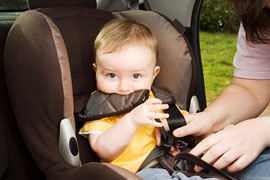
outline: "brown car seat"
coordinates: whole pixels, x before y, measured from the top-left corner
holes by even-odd
[[[7,89],[18,127],[27,147],[38,166],[47,179],[138,179],[137,176],[121,168],[107,164],[100,163],[98,159],[91,149],[86,139],[77,135],[78,129],[82,126],[74,117],[74,113],[80,112],[85,107],[91,91],[96,90],[95,75],[92,69],[93,58],[93,42],[101,27],[112,18],[130,18],[147,24],[158,38],[159,48],[159,56],[158,63],[162,70],[155,82],[156,86],[167,89],[176,99],[177,104],[183,109],[187,109],[188,104],[195,80],[195,72],[192,51],[184,36],[180,34],[166,17],[150,11],[129,11],[111,12],[95,9],[96,0],[29,0],[28,3],[31,10],[24,12],[15,22],[11,28],[6,41],[4,60],[4,66]]]

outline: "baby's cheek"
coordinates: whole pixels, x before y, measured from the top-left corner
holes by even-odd
[[[113,90],[115,90],[114,86],[112,84],[108,83],[105,81],[100,80],[98,81],[97,82],[97,88],[100,92],[101,91],[105,93],[109,93],[110,94],[116,92]]]

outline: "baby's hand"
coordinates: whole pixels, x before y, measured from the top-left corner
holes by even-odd
[[[177,148],[173,146],[171,146],[169,153],[173,156],[175,156],[181,152],[180,149]]]
[[[132,124],[137,128],[142,125],[151,125],[157,127],[161,127],[164,125],[161,123],[159,123],[154,120],[155,119],[165,119],[169,117],[169,114],[163,113],[159,113],[155,111],[168,109],[168,104],[162,104],[162,101],[156,98],[150,98],[142,104],[133,109],[129,114],[129,118]]]

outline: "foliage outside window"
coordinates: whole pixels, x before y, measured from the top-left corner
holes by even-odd
[[[26,0],[0,0],[0,10],[23,10],[28,9],[27,5]]]
[[[211,32],[238,32],[239,28],[239,23],[240,23],[237,15],[233,8],[232,8],[226,0],[204,0],[201,12],[200,21],[200,26],[201,30]]]

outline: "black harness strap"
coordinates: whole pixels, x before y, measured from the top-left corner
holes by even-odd
[[[211,171],[216,173],[218,175],[224,177],[221,179],[235,180],[237,179],[235,179],[222,171],[209,164],[198,157],[186,152],[182,152],[184,153],[178,153],[180,154],[176,155],[176,159],[180,159],[188,161],[190,163],[198,165],[206,169],[207,170],[211,170]],[[179,168],[180,171],[183,168]],[[176,169],[178,168],[176,165]]]
[[[169,108],[163,112],[170,114],[169,115],[169,117],[167,120],[170,131],[168,132],[167,133],[163,127],[160,128],[162,133],[161,140],[161,146],[156,146],[150,153],[140,167],[138,171],[139,171],[147,164],[154,159],[155,159],[163,155],[164,155],[165,152],[170,150],[171,146],[175,146],[175,147],[180,149],[185,148],[190,148],[194,147],[195,143],[194,137],[190,136],[179,138],[174,137],[172,133],[176,128],[186,125],[186,122],[182,114],[178,108],[175,104],[169,104]],[[158,122],[161,122],[160,119],[154,119]]]
[[[186,28],[176,19],[175,18],[173,22],[172,23],[172,24],[177,30],[179,32],[182,34],[184,34],[186,32]]]
[[[163,146],[165,147],[167,151],[170,150],[171,146],[175,146],[175,147],[180,149],[185,148],[193,148],[195,145],[195,140],[193,136],[189,136],[178,138],[174,137],[172,133],[174,130],[187,124],[184,117],[180,111],[176,104],[170,104],[168,109],[164,111],[164,112],[169,114],[169,118],[167,120],[168,125],[170,130],[169,132],[165,132],[164,128],[161,128],[162,133],[162,137],[161,141]]]
[[[169,125],[170,132],[172,132],[176,129],[185,125],[186,125],[186,122],[182,114],[179,110],[175,104],[170,104],[168,109],[164,111],[164,112],[169,114],[170,116],[167,121],[168,121],[168,125]]]
[[[153,160],[161,156],[163,156],[166,151],[165,150],[162,146],[156,146],[149,154],[145,160],[143,162],[139,168],[137,172],[141,170],[149,163]]]

